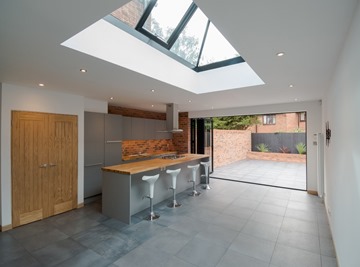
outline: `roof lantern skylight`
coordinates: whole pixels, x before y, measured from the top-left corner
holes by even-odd
[[[221,67],[244,62],[244,60],[200,9],[192,0],[133,0],[104,18],[107,21],[145,42],[197,72]]]

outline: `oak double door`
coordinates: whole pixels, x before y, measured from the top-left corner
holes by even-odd
[[[31,112],[13,111],[12,116],[11,156],[12,164],[12,226],[14,227],[25,224],[67,211],[77,207],[78,140],[78,135],[77,116],[52,114]]]

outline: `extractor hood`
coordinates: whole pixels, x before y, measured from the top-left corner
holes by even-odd
[[[181,129],[179,129],[179,125],[178,106],[175,104],[171,103],[166,105],[166,127],[167,127],[166,131],[169,132],[176,133],[180,133],[184,131]]]

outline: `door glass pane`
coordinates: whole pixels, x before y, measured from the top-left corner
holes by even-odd
[[[203,66],[209,64],[237,57],[240,55],[238,53],[225,38],[211,22],[210,24],[208,32],[205,42],[202,54],[200,59],[199,66]]]
[[[133,0],[120,8],[111,13],[111,15],[133,28],[135,28],[135,27],[139,21],[150,1],[151,0]]]
[[[177,26],[191,4],[193,2],[190,0],[158,0],[155,6],[144,24],[143,28],[159,38],[165,42],[167,42],[174,30]]]
[[[193,65],[196,66],[198,60],[200,48],[203,40],[206,27],[208,20],[202,11],[198,7],[191,19],[178,38],[171,49],[171,51],[187,61]]]

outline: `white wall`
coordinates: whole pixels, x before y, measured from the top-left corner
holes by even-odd
[[[108,102],[104,101],[94,100],[95,99],[84,98],[84,111],[93,112],[104,113],[108,113]]]
[[[11,154],[11,110],[32,111],[65,114],[78,115],[78,204],[83,202],[84,175],[83,171],[84,159],[84,98],[80,96],[68,94],[47,91],[44,89],[27,88],[8,84],[2,84],[1,107],[1,157],[1,183],[0,204],[1,218],[0,225],[6,226],[11,224]]]
[[[317,146],[313,144],[314,138],[314,134],[321,132],[321,120],[322,118],[321,101],[313,101],[311,102],[297,102],[282,104],[258,106],[254,106],[237,108],[218,110],[214,110],[189,112],[189,118],[213,117],[220,116],[243,115],[247,115],[279,113],[296,112],[307,111],[307,190],[317,191]]]
[[[339,266],[350,267],[360,266],[360,250],[359,246],[360,234],[360,123],[359,115],[360,111],[360,17],[360,4],[358,4],[353,23],[338,62],[336,71],[331,86],[326,95],[324,103],[324,122],[329,121],[330,128],[332,131],[332,135],[329,146],[325,148],[325,198],[329,220],[331,225],[333,238],[336,249]]]

